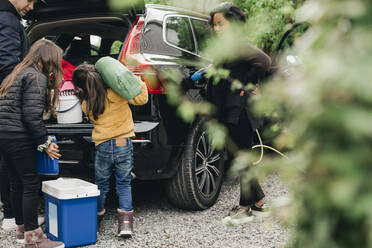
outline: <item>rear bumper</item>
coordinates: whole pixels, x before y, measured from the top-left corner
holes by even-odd
[[[49,134],[57,135],[61,136],[65,135],[69,136],[73,135],[74,136],[82,136],[86,135],[90,136],[92,132],[94,125],[90,123],[78,123],[76,124],[47,124],[46,126],[48,135]],[[143,121],[136,121],[134,123],[135,134],[147,133],[156,128],[159,124],[159,122]]]
[[[178,167],[178,161],[183,150],[183,146],[154,146],[152,143],[140,141],[139,143],[134,143],[134,167],[133,172],[136,178],[140,180],[150,180],[167,179],[172,177],[176,174]],[[60,149],[62,157],[59,163],[62,174],[65,172],[70,175],[79,174],[84,174],[81,176],[91,176],[94,172],[94,145],[91,143],[91,150],[85,146],[83,149],[77,149],[75,144],[60,144]]]
[[[135,163],[133,171],[137,179],[144,180],[154,180],[171,178],[177,171],[178,160],[183,149],[182,145],[168,145],[158,136],[159,130],[159,122],[141,121],[143,122],[135,122],[135,130],[137,137],[133,139],[134,149],[134,158]],[[91,132],[93,128],[93,124],[55,124],[51,125],[47,125],[48,134],[52,134],[56,136],[60,151],[62,156],[60,160],[60,166],[62,173],[67,170],[69,175],[73,174],[82,173],[85,175],[91,175],[94,171],[94,151],[95,153],[94,143],[91,137]]]

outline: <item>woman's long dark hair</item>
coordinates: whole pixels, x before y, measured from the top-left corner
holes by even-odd
[[[0,97],[4,97],[6,96],[16,77],[21,71],[28,67],[32,67],[36,70],[44,74],[48,78],[47,89],[46,106],[45,111],[51,112],[56,117],[55,107],[58,100],[59,92],[59,87],[63,77],[63,71],[61,65],[62,56],[63,52],[62,49],[52,42],[47,40],[37,40],[31,47],[28,53],[21,63],[19,63],[4,81],[0,89]],[[36,76],[36,82],[38,85],[38,79]]]
[[[246,22],[246,16],[244,12],[238,6],[231,2],[223,2],[219,4],[214,8],[213,8],[210,14],[209,24],[213,27],[213,19],[215,14],[218,13],[222,13],[226,19],[230,20],[228,21]]]
[[[100,75],[93,64],[83,63],[76,68],[73,73],[73,80],[74,84],[82,90],[77,94],[81,101],[86,101],[86,110],[88,115],[92,115],[94,120],[97,120],[99,115],[103,113],[105,109],[106,96],[107,96],[106,88]]]

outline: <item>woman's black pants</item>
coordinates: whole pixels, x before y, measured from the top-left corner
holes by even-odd
[[[11,219],[9,218],[14,218],[14,215],[11,207],[10,198],[10,184],[6,161],[1,155],[0,158],[0,191],[1,201],[3,205],[4,218]]]
[[[248,119],[247,113],[244,111],[242,111],[239,120],[238,124],[227,124],[228,129],[230,137],[235,144],[241,149],[251,149],[253,145],[254,135],[255,134]],[[244,183],[243,179],[241,176],[240,195],[240,206],[251,206],[265,197],[265,195],[257,179],[255,178],[251,179],[248,184]]]
[[[10,140],[4,139],[0,139],[0,155],[5,158],[10,182],[10,199],[17,225],[21,225],[24,224],[25,231],[30,231],[38,228],[37,217],[37,208],[39,200],[40,180],[37,171],[37,164],[36,156],[37,158],[36,146],[31,139],[14,139]]]

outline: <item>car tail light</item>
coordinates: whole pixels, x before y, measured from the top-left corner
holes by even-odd
[[[136,67],[137,63],[136,58],[135,60],[136,55],[140,53],[140,42],[142,34],[142,29],[144,22],[144,18],[142,17],[137,17],[131,29],[124,45],[124,49],[121,55],[120,60],[122,62],[130,69],[132,70]]]
[[[131,29],[124,45],[124,48],[122,52],[119,60],[126,65],[128,69],[132,71],[136,75],[141,76],[142,80],[144,80],[148,88],[149,93],[158,94],[162,94],[166,93],[165,88],[165,84],[159,78],[158,74],[150,60],[146,59],[140,52],[140,45],[144,22],[144,17],[137,17]]]

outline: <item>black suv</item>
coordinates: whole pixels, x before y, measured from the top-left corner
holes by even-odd
[[[32,17],[27,30],[31,43],[43,38],[51,40],[60,46],[64,51],[64,59],[74,65],[87,61],[94,64],[102,56],[111,56],[118,59],[136,74],[141,75],[148,86],[149,94],[149,102],[143,106],[131,106],[135,123],[136,138],[132,139],[135,146],[135,157],[134,176],[141,180],[165,179],[169,199],[180,208],[200,210],[205,209],[214,204],[218,197],[224,172],[224,153],[215,150],[206,137],[205,129],[201,117],[191,124],[184,123],[176,113],[176,109],[167,103],[167,82],[159,72],[170,68],[177,69],[185,78],[197,69],[187,65],[183,61],[199,61],[204,59],[200,54],[202,42],[209,31],[208,17],[199,13],[174,7],[157,5],[145,5],[141,8],[130,8],[124,13],[109,12],[106,1],[86,0],[48,0],[48,6],[38,6]],[[48,133],[56,136],[61,150],[62,157],[60,161],[60,168],[67,171],[84,170],[86,175],[92,175],[94,158],[94,144],[91,138],[92,124],[86,121],[78,124],[58,124],[50,120],[47,125]],[[192,89],[186,92],[187,97],[199,102],[203,97],[199,90]]]

